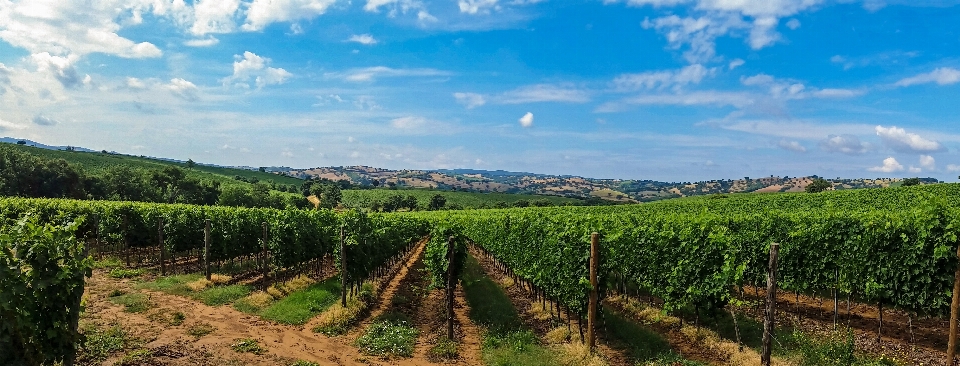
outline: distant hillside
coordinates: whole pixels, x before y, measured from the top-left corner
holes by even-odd
[[[622,202],[645,202],[680,197],[727,193],[759,192],[800,192],[817,177],[769,177],[703,181],[699,182],[663,182],[648,180],[597,179],[572,176],[554,176],[530,173],[463,169],[430,171],[426,170],[392,170],[362,166],[322,167],[306,169],[290,169],[285,171],[288,175],[304,178],[323,178],[333,180],[346,180],[354,184],[484,192],[548,195],[583,198],[592,197]],[[900,185],[901,178],[855,179],[826,179],[833,183],[834,189],[878,188]],[[936,178],[921,178],[922,183],[938,183]]]

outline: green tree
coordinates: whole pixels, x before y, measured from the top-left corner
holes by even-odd
[[[447,200],[444,196],[440,194],[435,194],[431,199],[429,205],[429,209],[432,210],[438,210],[442,209],[445,205]]]
[[[192,159],[188,159],[187,164],[186,162],[186,167],[190,169],[192,169],[196,167],[196,164]]]
[[[813,180],[810,184],[806,186],[805,191],[808,193],[817,193],[822,192],[832,187],[832,183],[823,179],[818,178]]]
[[[921,183],[920,179],[918,178],[907,178],[903,180],[902,185],[903,186],[913,186],[920,185]]]

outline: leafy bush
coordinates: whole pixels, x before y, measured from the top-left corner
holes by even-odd
[[[406,357],[412,356],[414,348],[419,331],[411,326],[405,321],[389,320],[383,320],[374,323],[369,327],[364,335],[357,339],[356,343],[363,353],[370,355],[381,356],[387,356],[392,355]]]

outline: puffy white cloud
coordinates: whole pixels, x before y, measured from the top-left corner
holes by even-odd
[[[699,64],[694,64],[682,68],[678,70],[668,70],[644,72],[645,73],[624,74],[619,76],[613,80],[614,88],[618,91],[632,91],[644,89],[651,89],[658,88],[662,89],[674,87],[677,88],[690,84],[699,84],[705,77],[714,75],[717,72],[716,68],[707,68]]]
[[[532,126],[534,121],[534,115],[530,112],[528,112],[518,120],[521,126],[526,128]]]
[[[933,83],[940,85],[945,85],[954,84],[960,82],[960,70],[948,67],[941,67],[943,68],[938,68],[928,73],[920,74],[915,76],[902,79],[895,83],[894,85],[904,87],[920,84]]]
[[[349,70],[343,73],[329,73],[325,75],[329,77],[339,78],[347,81],[356,82],[371,82],[384,77],[420,77],[443,76],[448,76],[452,74],[446,71],[428,68],[404,69],[400,69],[383,66],[376,66],[374,67],[358,68]]]
[[[589,94],[585,91],[574,88],[547,84],[537,84],[519,88],[505,92],[497,97],[498,103],[505,104],[519,104],[541,102],[557,102],[580,103],[588,102],[590,98]]]
[[[869,145],[861,141],[857,136],[848,134],[844,134],[840,135],[831,135],[826,139],[820,142],[819,145],[823,150],[830,152],[836,152],[851,155],[855,155],[864,153],[869,149]]]
[[[60,123],[57,120],[41,114],[42,115],[37,115],[33,117],[31,121],[35,124],[41,126],[54,126]]]
[[[646,28],[652,28],[664,34],[672,48],[678,49],[685,45],[690,46],[685,56],[690,63],[708,61],[715,56],[715,39],[729,34],[736,34],[748,29],[748,42],[752,49],[760,49],[776,43],[782,37],[776,30],[779,19],[792,16],[820,4],[823,0],[604,0],[605,4],[624,2],[631,6],[673,7],[680,5],[694,5],[693,16],[682,18],[676,15],[669,15],[651,20],[647,19],[642,25]],[[788,27],[799,26],[798,22],[788,22]]]
[[[207,38],[201,39],[192,39],[184,42],[183,44],[190,47],[209,47],[218,44],[219,40],[216,38],[211,36]]]
[[[790,141],[785,139],[781,139],[778,144],[779,147],[789,151],[798,152],[802,153],[807,151],[806,147],[805,147],[796,141]]]
[[[894,126],[887,128],[878,125],[875,128],[876,133],[886,145],[895,151],[905,153],[923,153],[938,152],[945,149],[939,142],[926,139],[917,134],[905,132],[905,129]]]
[[[889,157],[884,159],[881,166],[872,167],[867,170],[877,172],[889,173],[900,172],[904,170],[904,166],[899,163],[894,157]]]
[[[738,58],[733,60],[729,63],[728,68],[730,70],[732,70],[736,68],[745,64],[745,61],[741,59]]]
[[[236,15],[240,6],[240,0],[198,0],[193,6],[194,21],[189,31],[195,35],[204,35],[210,33],[228,33],[233,32],[236,28]]]
[[[170,83],[162,86],[176,96],[189,101],[194,101],[198,99],[199,88],[191,82],[181,78],[171,79]]]
[[[108,0],[90,2],[76,1],[34,0],[21,2],[0,1],[0,39],[16,47],[20,47],[34,54],[47,53],[56,56],[81,56],[92,53],[102,53],[127,58],[148,58],[161,56],[161,50],[149,42],[135,42],[117,34],[124,24],[136,24],[141,12],[153,8],[155,13],[172,10],[173,5],[168,6],[161,1],[136,0],[132,1]]]
[[[0,118],[0,132],[3,132],[13,130],[21,130],[26,129],[26,126],[25,126],[4,120],[4,119]]]
[[[487,13],[491,10],[499,10],[498,0],[458,0],[458,6],[461,13],[474,14],[483,13]]]
[[[487,101],[483,95],[475,93],[464,93],[458,92],[453,94],[457,101],[459,103],[463,105],[468,109],[470,109],[484,105]]]
[[[35,64],[38,72],[50,72],[64,87],[71,88],[76,87],[83,84],[83,80],[73,65],[80,57],[72,55],[66,57],[54,56],[46,52],[31,55],[31,62]]]
[[[234,74],[221,80],[226,85],[231,85],[248,88],[248,81],[253,78],[258,89],[268,85],[274,85],[283,83],[293,75],[282,68],[275,68],[266,66],[272,61],[268,58],[264,58],[246,50],[243,56],[235,55],[235,61],[233,65]]]
[[[268,25],[275,22],[284,22],[305,19],[310,19],[325,13],[328,8],[336,2],[336,0],[254,0],[250,6],[246,13],[246,21],[242,28],[247,31],[258,31],[263,29]]]
[[[919,159],[920,166],[924,169],[931,170],[936,170],[936,167],[935,160],[932,156],[928,155],[921,155]]]
[[[360,35],[353,35],[346,40],[348,42],[354,42],[359,43],[365,45],[373,45],[379,42],[370,34],[362,34]]]

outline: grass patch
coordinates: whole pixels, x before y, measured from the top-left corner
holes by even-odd
[[[260,315],[264,318],[282,324],[301,325],[332,306],[340,298],[340,284],[338,279],[332,278],[325,281],[311,285],[301,290],[292,293],[264,309]]]
[[[641,326],[626,319],[619,314],[608,307],[604,307],[604,313],[608,335],[629,351],[630,356],[636,361],[643,362],[655,360],[666,357],[673,359],[669,342],[659,334],[645,327]]]
[[[142,269],[133,269],[121,268],[116,268],[110,269],[109,276],[118,279],[123,279],[134,278],[142,276],[146,272]]]
[[[147,295],[140,293],[132,293],[108,298],[109,301],[115,304],[122,305],[126,308],[123,311],[133,313],[140,313],[148,310],[154,306],[149,300]]]
[[[142,365],[149,364],[151,359],[154,357],[152,350],[140,349],[127,354],[113,365],[118,366],[137,366]]]
[[[119,258],[113,257],[107,257],[93,262],[93,268],[98,269],[111,269],[120,267],[124,264],[122,262]]]
[[[231,345],[231,347],[235,352],[242,353],[252,353],[258,355],[264,354],[268,351],[260,345],[256,339],[246,338],[248,339],[240,339]]]
[[[886,356],[877,356],[857,354],[852,331],[846,332],[838,332],[834,334],[815,338],[800,332],[795,332],[791,334],[787,341],[792,347],[798,366],[900,366],[902,362]]]
[[[646,361],[637,365],[646,366],[707,366],[709,365],[696,361],[685,359],[678,355],[673,353],[664,355],[660,356],[655,359]]]
[[[232,286],[213,287],[193,295],[194,298],[209,306],[218,306],[228,304],[249,295],[251,291],[251,287],[244,285],[230,285]]]
[[[169,326],[177,326],[182,325],[186,318],[185,313],[178,311],[172,312],[168,309],[159,309],[147,315],[148,320]]]
[[[404,316],[397,314],[392,314],[372,323],[363,335],[357,339],[356,344],[364,354],[385,357],[393,356],[408,357],[412,356],[414,348],[419,331],[411,326],[408,321],[402,319]]]
[[[454,340],[449,339],[444,336],[444,337],[439,338],[429,351],[431,357],[434,358],[444,360],[456,359],[458,357],[459,351],[458,343]]]
[[[84,341],[80,346],[77,355],[78,364],[95,364],[103,361],[112,354],[121,351],[130,346],[133,342],[126,331],[116,325],[105,329],[87,324],[81,327],[81,332],[84,336]]]
[[[258,291],[234,302],[232,307],[242,312],[250,314],[258,314],[269,306],[274,303],[274,298],[270,295],[262,291]]]
[[[153,281],[139,284],[135,287],[142,289],[145,289],[162,292],[175,295],[184,296],[190,296],[193,292],[187,285],[188,283],[193,282],[203,277],[201,274],[186,274],[184,275],[179,275],[163,277],[160,277]]]
[[[336,302],[319,316],[317,324],[312,330],[316,333],[321,333],[330,336],[342,335],[346,332],[352,322],[366,307],[365,303],[356,298],[348,298],[346,307],[344,307],[338,302]]]
[[[194,324],[187,328],[186,333],[196,338],[200,338],[211,333],[217,329],[215,327],[207,323],[203,322],[199,322]]]
[[[303,360],[297,360],[297,361],[290,365],[291,366],[321,366],[317,363]]]

